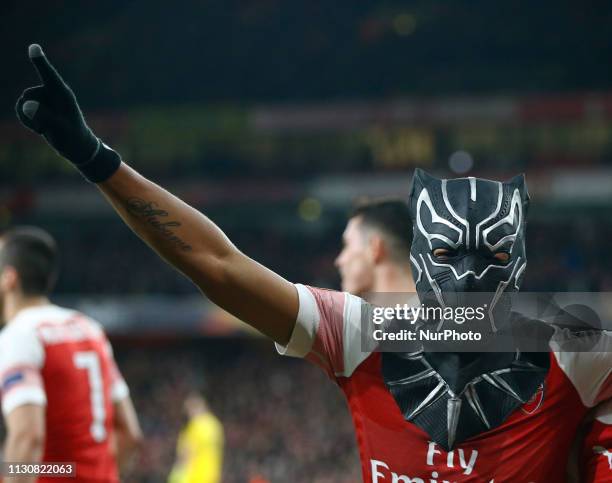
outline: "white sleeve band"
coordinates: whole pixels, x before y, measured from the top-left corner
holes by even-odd
[[[280,355],[284,355],[302,358],[306,356],[310,351],[316,336],[319,324],[320,316],[316,301],[313,295],[306,286],[299,284],[295,284],[298,293],[299,303],[299,309],[295,325],[290,340],[286,346],[275,343],[276,348]]]
[[[362,310],[365,305],[363,300],[356,296],[345,292],[345,299],[343,319],[344,319],[343,334],[343,362],[344,372],[335,374],[338,376],[349,377],[365,358],[371,354],[362,350]]]
[[[41,387],[30,386],[26,387],[12,389],[2,400],[2,411],[5,417],[17,407],[27,404],[32,404],[44,406],[47,404],[46,396],[44,391]]]

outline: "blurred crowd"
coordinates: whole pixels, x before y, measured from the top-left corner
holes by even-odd
[[[445,2],[388,0],[340,3],[301,0],[185,1],[168,6],[166,2],[140,0],[91,2],[86,5],[70,5],[70,17],[54,23],[23,29],[33,15],[44,19],[69,5],[64,0],[49,2],[8,2],[1,8],[5,27],[0,30],[0,50],[2,57],[18,74],[0,78],[0,87],[7,92],[18,92],[19,75],[27,73],[26,45],[38,40],[64,68],[67,79],[75,85],[94,85],[80,95],[88,106],[114,107],[147,102],[186,102],[231,99],[284,99],[309,98],[386,96],[400,93],[465,92],[514,89],[560,91],[574,89],[595,89],[610,85],[605,52],[609,44],[610,4],[599,1],[586,3],[542,1],[521,4],[523,15],[516,15],[515,7],[494,5],[484,0]],[[12,97],[0,100],[3,112],[10,111]],[[99,87],[104,86],[103,99]]]
[[[582,216],[570,221],[561,222],[555,221],[527,223],[527,252],[528,266],[521,291],[556,291],[563,292],[570,291],[583,292],[596,291],[607,292],[612,291],[612,260],[608,257],[609,241],[612,237],[612,223],[608,220]]]
[[[38,184],[65,180],[70,169],[20,127],[12,113],[16,97],[35,77],[25,52],[29,43],[39,41],[77,95],[94,131],[133,165],[165,179],[179,175],[222,178],[276,176],[301,178],[321,173],[375,172],[419,166],[444,167],[456,149],[467,150],[480,164],[515,170],[538,165],[545,169],[571,164],[578,167],[611,164],[610,112],[609,31],[612,8],[609,2],[524,2],[522,15],[515,15],[514,7],[494,5],[484,0],[446,2],[403,0],[353,2],[337,5],[309,0],[184,1],[169,7],[166,2],[145,0],[88,2],[86,7],[70,5],[70,18],[22,29],[34,15],[46,19],[68,2],[4,2],[1,8],[0,53],[11,71],[0,78],[0,174],[3,179]],[[424,107],[435,98],[454,98],[448,105]],[[528,104],[511,104],[520,97]],[[406,100],[419,101],[407,108]],[[415,112],[406,118],[397,113]]]
[[[125,227],[119,226],[114,230],[88,232],[79,225],[70,230],[57,232],[62,253],[64,269],[59,284],[58,293],[81,293],[86,286],[86,292],[101,294],[145,294],[149,293],[182,294],[195,293],[195,289],[189,281],[165,264]],[[524,286],[524,291],[612,291],[612,260],[609,256],[609,241],[612,237],[612,222],[603,218],[582,216],[563,220],[547,220],[541,217],[530,222],[527,229],[528,266]],[[339,217],[327,233],[315,235],[297,234],[270,221],[248,229],[226,229],[229,236],[245,253],[292,281],[328,288],[338,288],[339,282],[333,263],[339,251],[345,219]],[[86,252],[96,256],[83,257]]]
[[[360,479],[360,468],[352,425],[340,390],[318,369],[305,362],[292,360],[277,355],[271,343],[257,340],[216,340],[204,339],[200,341],[164,343],[161,350],[156,344],[145,346],[142,342],[115,341],[115,350],[120,368],[130,387],[132,396],[144,430],[145,442],[139,457],[125,476],[125,481],[137,483],[164,482],[173,464],[177,434],[186,421],[182,406],[185,395],[195,388],[202,388],[212,410],[222,422],[225,432],[223,481],[227,483],[267,482],[324,483],[353,483]]]
[[[166,264],[127,228],[114,219],[101,231],[98,223],[90,229],[84,223],[70,223],[59,226],[47,225],[57,239],[60,247],[63,267],[56,293],[61,294],[79,294],[84,292],[91,294],[131,295],[162,293],[166,295],[188,294],[197,292],[191,282]],[[340,249],[344,218],[335,223],[328,232],[311,234],[295,232],[275,219],[274,214],[262,210],[260,223],[245,222],[236,226],[226,226],[223,215],[217,216],[211,215],[214,221],[220,224],[230,239],[247,255],[294,282],[301,282],[330,288],[338,285],[337,274],[332,262]],[[83,253],[89,253],[96,256],[83,257]]]

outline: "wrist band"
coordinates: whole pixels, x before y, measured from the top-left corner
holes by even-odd
[[[108,179],[118,170],[122,160],[118,153],[113,150],[98,139],[98,145],[90,160],[80,164],[75,164],[76,167],[87,180],[92,183],[100,183]]]

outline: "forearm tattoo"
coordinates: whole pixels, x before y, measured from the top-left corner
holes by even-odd
[[[165,239],[174,244],[182,251],[189,251],[193,248],[178,236],[174,233],[173,229],[182,225],[179,221],[162,221],[160,218],[168,217],[168,212],[159,208],[156,202],[144,200],[136,197],[132,197],[127,200],[127,209],[130,214],[139,218],[145,221],[153,228],[159,232]]]

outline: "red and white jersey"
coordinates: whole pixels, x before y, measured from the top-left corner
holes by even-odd
[[[593,352],[550,352],[551,365],[543,386],[533,399],[514,412],[499,426],[466,440],[448,452],[432,441],[424,431],[414,424],[406,421],[390,392],[386,389],[381,370],[381,353],[361,351],[361,312],[366,306],[363,300],[350,294],[296,285],[300,304],[298,318],[290,341],[286,347],[276,346],[281,354],[305,358],[319,366],[340,386],[346,396],[356,431],[364,483],[441,483],[464,482],[558,483],[566,481],[566,464],[575,432],[589,409],[612,396],[612,355],[609,338],[603,338],[600,343],[608,346],[596,347]]]
[[[46,436],[43,462],[76,462],[76,482],[118,482],[117,468],[110,441],[113,418],[113,403],[128,396],[128,389],[115,364],[111,347],[101,327],[98,323],[78,312],[53,305],[23,309],[7,325],[0,334],[0,379],[2,386],[2,411],[5,416],[22,404],[46,405]],[[56,478],[39,478],[39,482],[56,481]]]

